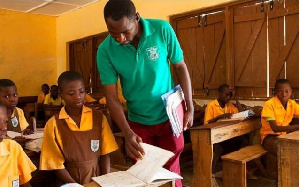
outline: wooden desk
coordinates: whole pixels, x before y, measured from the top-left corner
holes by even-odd
[[[291,133],[283,135],[278,137],[278,186],[281,187],[286,187],[299,186],[299,131],[296,131]]]
[[[175,187],[175,180],[173,180],[171,181],[166,183],[160,186],[163,187]],[[93,181],[94,182],[89,183],[84,185],[84,187],[100,187],[100,185]]]
[[[248,119],[244,121],[238,121],[218,122],[193,128],[190,128],[193,153],[194,170],[193,181],[193,187],[209,187],[213,186],[212,177],[212,170],[213,148],[213,144],[221,142],[238,136],[246,134],[259,129],[260,127],[260,117],[256,117],[254,118]]]

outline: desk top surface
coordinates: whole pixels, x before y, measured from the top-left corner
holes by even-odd
[[[299,143],[299,131],[295,131],[284,135],[279,136],[278,138],[282,140],[285,139],[285,140],[298,141]]]

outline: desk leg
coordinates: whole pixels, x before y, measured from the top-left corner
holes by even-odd
[[[211,187],[213,183],[212,182],[212,169],[213,149],[213,145],[211,144],[210,135],[210,130],[191,130],[191,137],[193,153],[193,160],[194,164],[193,171],[194,169],[193,180],[193,187]]]

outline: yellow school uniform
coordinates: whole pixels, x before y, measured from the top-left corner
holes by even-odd
[[[42,93],[38,95],[38,98],[37,103],[43,103],[45,99],[45,95],[46,94]]]
[[[50,105],[51,102],[53,106],[54,105],[58,105],[56,106],[65,105],[65,103],[62,99],[62,98],[58,96],[59,97],[55,100],[52,98],[50,93],[45,96],[44,104],[46,104]]]
[[[208,124],[208,121],[218,116],[226,113],[230,113],[233,114],[238,113],[238,108],[233,105],[229,100],[229,102],[225,104],[225,108],[222,108],[219,103],[217,99],[214,100],[208,104],[205,110],[204,123],[204,124]]]
[[[13,113],[12,114],[11,118],[15,117],[16,116],[15,112],[17,112],[19,117],[19,122],[21,130],[22,131],[28,127],[29,125],[25,117],[23,110],[21,108],[15,107],[15,109]]]
[[[40,161],[40,169],[43,170],[64,169],[64,163],[65,161],[61,151],[60,152],[59,145],[63,149],[62,143],[61,136],[58,131],[55,118],[53,116],[47,123],[44,130],[44,134],[41,154]],[[80,129],[76,124],[70,117],[66,112],[64,106],[61,110],[59,114],[59,119],[65,119],[68,126],[72,131],[84,131],[91,130],[93,122],[92,111],[90,108],[83,106],[82,114],[81,118]],[[117,145],[106,118],[103,114],[102,122],[102,126],[101,143],[100,147],[101,155],[105,155],[118,149]],[[68,135],[63,135],[66,136]]]
[[[7,139],[3,139],[3,140],[0,144],[0,186],[3,187],[9,187],[19,182],[20,185],[27,183],[31,178],[31,172],[32,172],[37,169],[36,168],[35,166],[28,157],[25,153],[22,148],[18,143],[13,140]]]
[[[264,105],[261,115],[261,120],[262,126],[260,131],[261,137],[261,142],[263,142],[263,139],[268,135],[280,135],[287,134],[284,132],[278,132],[276,133],[272,130],[268,121],[271,120],[276,120],[276,124],[279,126],[288,126],[290,122],[291,122],[293,117],[299,117],[299,105],[293,100],[289,100],[288,99],[286,111],[277,97],[273,97],[273,98],[267,101]]]
[[[85,98],[84,103],[95,102],[96,100],[89,95],[87,94],[85,94]]]

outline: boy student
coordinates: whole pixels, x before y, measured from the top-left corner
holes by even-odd
[[[108,173],[110,172],[110,162],[109,153],[118,149],[117,145],[106,118],[100,111],[93,110],[83,105],[85,96],[85,89],[83,77],[79,73],[72,71],[66,71],[61,74],[58,79],[58,84],[62,99],[64,99],[66,105],[61,110],[59,114],[50,118],[45,127],[40,162],[40,170],[53,170],[62,183],[75,183],[85,184],[91,182],[93,177]]]
[[[278,142],[277,140],[277,136],[285,134],[289,132],[295,131],[299,130],[299,125],[290,125],[290,123],[294,117],[299,118],[299,105],[295,101],[290,99],[292,93],[292,89],[290,84],[287,79],[278,79],[275,84],[275,97],[267,101],[264,105],[261,115],[261,120],[262,126],[260,131],[261,137],[261,142],[263,146],[267,151],[277,157],[277,146]]]
[[[43,93],[39,94],[38,97],[37,103],[40,104],[44,103],[45,97],[48,93],[49,95],[49,92],[50,88],[48,84],[43,84],[41,87],[41,89]]]
[[[227,84],[223,84],[219,86],[218,91],[219,95],[218,98],[209,103],[205,109],[204,124],[207,124],[216,122],[221,119],[229,118],[234,114],[243,111],[243,108],[238,100],[236,98],[236,103],[237,107],[236,107],[230,102],[232,95],[232,91]],[[247,138],[244,136],[240,136],[242,137],[237,137],[220,143],[214,144],[213,150],[214,150],[213,160],[212,165],[212,170],[214,174],[215,172],[215,166],[218,160],[223,153],[224,148],[227,152],[230,152],[240,148],[242,146],[246,145],[247,143]]]
[[[17,88],[14,82],[9,79],[0,79],[0,101],[6,106],[7,110],[7,114],[9,117],[8,121],[7,130],[12,131],[18,132],[22,132],[24,134],[30,134],[31,132],[31,128],[30,130],[29,125],[25,118],[23,110],[17,107],[16,108],[18,101],[18,95]]]
[[[63,106],[65,104],[63,100],[60,96],[59,94],[59,90],[57,85],[52,85],[50,91],[50,93],[45,96],[44,104],[47,105],[52,105],[50,104],[57,106]]]
[[[7,125],[8,121],[7,110],[3,103],[0,100],[0,165],[0,187],[13,187],[18,186],[25,187],[29,187],[31,186],[29,182],[31,178],[31,173],[37,169],[25,153],[19,144],[12,140],[6,138],[7,130]]]
[[[165,168],[180,174],[179,158],[184,146],[183,134],[178,138],[174,136],[170,127],[170,122],[161,98],[161,95],[174,88],[174,81],[170,70],[170,66],[174,67],[178,79],[177,79],[183,90],[187,109],[184,113],[184,130],[192,126],[194,110],[192,100],[191,83],[187,67],[184,61],[183,53],[175,33],[170,24],[164,20],[148,19],[143,19],[136,10],[134,4],[129,0],[109,0],[104,8],[104,17],[109,34],[103,42],[99,45],[97,53],[97,65],[102,83],[104,87],[108,108],[112,118],[117,124],[124,134],[125,140],[125,148],[128,155],[134,159],[141,159],[144,152],[143,148],[138,144],[142,141],[173,152],[175,155],[166,163]],[[117,86],[117,80],[119,76],[123,93],[126,102],[129,120],[127,121],[123,111],[123,107],[118,97]],[[176,186],[181,186],[181,181],[176,179]]]

